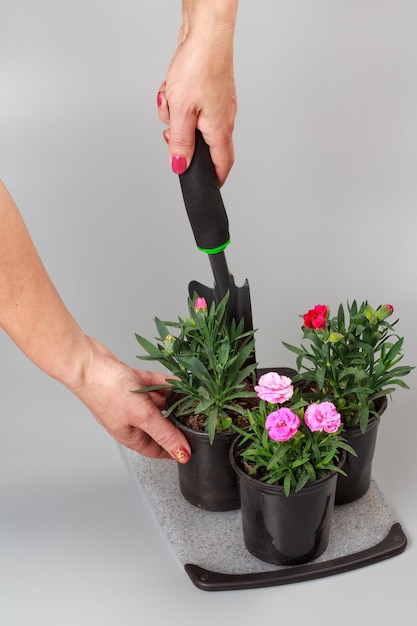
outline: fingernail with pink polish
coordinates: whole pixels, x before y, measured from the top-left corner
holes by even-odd
[[[184,448],[180,448],[174,452],[173,455],[176,460],[181,463],[187,463],[190,459],[190,455],[188,451]]]
[[[186,171],[187,167],[187,162],[184,156],[173,156],[172,159],[171,166],[172,164],[172,169],[175,174],[182,174]]]
[[[157,97],[157,104],[158,108],[161,106],[163,101],[162,94],[161,92],[158,92]]]

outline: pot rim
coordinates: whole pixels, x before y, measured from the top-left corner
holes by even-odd
[[[369,417],[367,425],[365,431],[362,431],[360,424],[350,425],[343,425],[343,429],[341,434],[348,432],[352,434],[352,433],[356,433],[365,434],[367,431],[372,429],[379,425],[379,418],[373,415]]]
[[[388,400],[387,395],[377,398],[375,402],[379,402],[380,406],[377,410],[378,416],[373,415],[369,415],[369,416],[366,428],[364,432],[368,431],[368,428],[372,428],[379,425],[381,417],[386,410],[388,405]],[[343,431],[355,432],[359,431],[363,434],[360,424],[356,424],[354,425],[343,425]]]
[[[208,432],[199,431],[195,430],[184,424],[173,415],[169,417],[176,427],[177,427],[181,430],[186,434],[189,433],[191,437],[199,438],[203,440],[208,440],[209,436]],[[226,431],[216,431],[212,446],[219,437],[223,440],[230,438],[231,442],[239,435],[235,431],[230,430]]]

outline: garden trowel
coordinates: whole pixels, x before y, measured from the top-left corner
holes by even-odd
[[[214,167],[208,147],[203,138],[201,132],[197,130],[194,155],[191,164],[184,174],[179,176],[185,205],[198,249],[208,254],[215,280],[214,288],[210,288],[196,281],[191,281],[189,285],[189,294],[191,298],[195,293],[205,298],[208,304],[214,301],[218,304],[229,291],[229,297],[226,310],[229,323],[234,318],[237,324],[243,319],[245,332],[253,329],[251,302],[248,282],[246,279],[242,287],[237,287],[232,276],[229,271],[224,251],[230,241],[228,218],[219,189]]]

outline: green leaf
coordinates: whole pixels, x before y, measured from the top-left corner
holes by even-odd
[[[171,334],[164,322],[162,322],[159,318],[155,318],[155,323],[161,340],[163,341],[165,340],[167,336]]]
[[[145,387],[138,389],[132,390],[133,393],[140,393],[163,390],[172,388],[172,386],[167,384],[168,385],[156,385]]]
[[[203,363],[199,359],[194,356],[182,357],[178,356],[178,362],[182,365],[200,380],[205,380],[210,379],[210,375],[207,369]]]
[[[326,371],[325,368],[318,368],[316,372],[316,381],[319,388],[320,389],[322,389],[323,388],[326,375]]]
[[[254,344],[255,343],[251,342],[246,345],[243,348],[239,349],[239,353],[229,361],[228,368],[229,372],[233,375],[241,369],[252,353],[254,348]]]
[[[285,475],[284,482],[284,492],[287,497],[289,496],[291,488],[291,474],[289,473]]]
[[[137,334],[135,334],[136,338],[138,342],[145,351],[152,357],[154,357],[158,359],[162,357],[163,357],[160,350],[156,347],[149,341],[143,337]],[[137,358],[141,358],[143,357],[139,357]]]
[[[384,359],[385,362],[389,362],[393,361],[395,357],[400,351],[402,347],[404,340],[404,338],[400,338],[391,348]]]
[[[309,480],[309,476],[308,472],[303,472],[300,476],[295,489],[295,492],[299,492],[308,482]]]
[[[140,355],[137,355],[136,358],[140,359],[138,360],[150,361],[154,361],[159,360],[157,361],[162,361],[167,358],[161,353],[160,352],[158,356]]]
[[[255,371],[257,367],[256,363],[249,365],[241,370],[240,372],[236,373],[234,377],[233,382],[235,386],[239,385],[244,381],[248,379],[249,379],[250,375]]]
[[[167,417],[171,415],[171,414],[175,412],[182,415],[187,411],[187,407],[189,406],[190,402],[186,402],[183,396],[181,398],[172,403],[166,410],[165,413],[165,417]]]
[[[362,407],[358,410],[359,416],[359,423],[362,433],[364,433],[368,424],[369,416],[369,406],[367,405]]]
[[[339,441],[338,443],[338,447],[342,449],[356,457],[358,456],[355,450],[348,444],[344,441]]]
[[[396,385],[401,387],[405,389],[410,389],[410,388],[403,380],[399,379],[394,379],[390,381],[391,386],[392,385]],[[388,389],[386,393],[390,393],[388,391]]]
[[[365,370],[356,368],[357,367],[347,367],[340,373],[339,380],[343,380],[345,378],[349,376],[354,376],[356,380],[357,381],[361,380],[367,377],[367,373]]]
[[[229,358],[230,350],[230,346],[228,342],[223,342],[223,343],[220,348],[218,355],[218,359],[219,363],[222,367],[226,367]]]
[[[344,308],[342,304],[340,304],[338,309],[337,320],[339,330],[342,334],[344,331],[345,317]]]
[[[272,456],[267,466],[267,469],[270,469],[275,465],[279,464],[285,456],[286,453],[288,449],[288,445],[285,445],[286,442],[279,444],[276,450]]]
[[[315,481],[316,479],[316,473],[313,466],[310,462],[308,462],[305,464],[305,468],[307,471],[311,481]]]
[[[305,350],[289,344],[285,342],[282,342],[283,346],[292,352],[298,355],[303,356],[306,354]]]
[[[226,430],[230,428],[232,423],[232,418],[230,417],[229,417],[222,419],[221,423],[222,429],[222,430]]]

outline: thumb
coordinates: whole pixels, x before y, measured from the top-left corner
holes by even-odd
[[[184,434],[168,419],[166,419],[150,400],[149,412],[142,413],[142,419],[140,427],[149,437],[153,442],[165,450],[173,458],[182,463],[186,463],[190,460],[191,454],[190,446]]]

